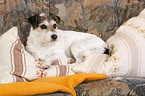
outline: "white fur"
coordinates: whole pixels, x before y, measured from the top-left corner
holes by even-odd
[[[38,27],[38,28],[34,30],[35,29],[31,28],[30,33],[28,37],[27,45],[26,47],[28,52],[30,52],[36,59],[40,59],[44,61],[44,66],[47,65],[51,65],[51,62],[56,59],[61,58],[75,58],[77,63],[83,62],[86,58],[87,56],[92,54],[95,52],[100,53],[104,53],[105,49],[107,46],[105,42],[100,38],[94,35],[81,32],[70,31],[66,31],[55,29],[55,31],[43,30]],[[56,41],[51,40],[51,36],[52,34],[56,34],[58,37]],[[45,23],[47,22],[42,22]],[[53,23],[55,23],[54,21]],[[41,31],[43,32],[40,32]]]
[[[45,16],[47,14],[44,13],[42,13],[38,15],[42,16]]]

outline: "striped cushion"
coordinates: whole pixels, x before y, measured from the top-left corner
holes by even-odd
[[[71,68],[75,65],[73,64],[68,64],[67,60],[65,58],[63,59],[59,59],[54,61],[55,65],[51,66],[49,69],[45,70],[40,69],[40,67],[39,67],[42,63],[34,58],[28,53],[26,51],[18,35],[18,32],[17,27],[13,27],[5,33],[0,37],[0,83],[20,82],[25,82],[23,81],[31,80],[39,78],[49,77],[56,76],[69,75],[74,74],[71,70]]]
[[[145,77],[145,72],[144,67],[145,69],[145,10],[144,10],[136,17],[134,17],[129,20],[121,26],[120,27],[116,32],[114,36],[110,37],[107,41],[108,46],[111,53],[111,56],[103,54],[94,54],[89,57],[88,58],[85,62],[74,67],[73,70],[78,73],[101,73],[105,74],[111,77],[116,77],[120,76],[127,77]]]

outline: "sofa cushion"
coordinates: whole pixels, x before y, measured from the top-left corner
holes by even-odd
[[[95,54],[95,53],[89,57],[88,57],[86,61],[74,67],[73,70],[78,73],[102,73],[107,75],[111,77],[116,77],[120,76],[127,77],[145,77],[145,69],[144,71],[145,65],[145,61],[144,57],[145,51],[145,17],[145,9],[136,17],[134,17],[130,19],[125,23],[121,26],[119,28],[114,35],[107,40],[108,47],[110,52],[110,55],[102,54]]]
[[[0,74],[0,83],[20,82],[21,82],[29,80],[33,80],[34,79],[48,77],[57,76],[70,75],[75,73],[70,69],[75,65],[73,64],[68,64],[67,60],[65,59],[59,59],[54,61],[54,65],[49,68],[50,69],[44,70],[40,68],[40,67],[42,63],[41,61],[37,60],[31,55],[26,51],[18,35],[18,31],[17,27],[13,27],[5,33],[0,37]]]

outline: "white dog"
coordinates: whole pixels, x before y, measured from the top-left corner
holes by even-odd
[[[37,59],[43,61],[43,67],[46,67],[46,65],[50,66],[52,62],[53,61],[59,58],[67,58],[69,59],[67,60],[72,60],[68,58],[73,58],[76,60],[76,63],[79,63],[84,61],[88,55],[92,54],[95,52],[100,53],[104,53],[106,50],[107,45],[106,44],[102,39],[94,35],[81,32],[69,31],[58,30],[57,28],[57,24],[60,23],[60,18],[57,16],[51,13],[46,14],[42,13],[40,14],[38,14],[29,18],[28,17],[28,21],[32,26],[30,30],[30,33],[28,37],[27,44],[26,48],[29,53]]]

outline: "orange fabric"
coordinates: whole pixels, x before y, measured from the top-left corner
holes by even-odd
[[[15,96],[30,95],[43,94],[55,92],[59,91],[61,92],[65,92],[70,94],[74,96],[76,96],[76,91],[75,93],[74,87],[75,87],[79,84],[83,82],[95,80],[98,80],[107,78],[107,76],[103,74],[91,73],[87,73],[85,74],[78,74],[66,76],[52,77],[39,79],[29,82],[22,82],[12,83],[4,84],[0,84],[0,96]]]

